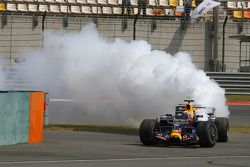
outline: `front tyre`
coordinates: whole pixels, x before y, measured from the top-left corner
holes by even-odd
[[[218,118],[216,118],[215,122],[218,132],[218,140],[216,141],[221,142],[227,142],[228,140],[229,125],[229,121],[228,118],[224,118],[220,117]]]
[[[139,131],[140,141],[145,145],[154,145],[158,143],[158,141],[156,137],[155,138],[155,134],[154,132],[158,125],[158,122],[154,119],[147,119],[143,120],[140,126]]]
[[[208,120],[210,121],[199,122],[197,126],[197,133],[199,138],[200,146],[203,147],[213,147],[215,145],[218,138],[218,134],[216,126],[213,122],[214,121]]]

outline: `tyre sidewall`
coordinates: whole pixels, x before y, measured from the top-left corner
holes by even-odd
[[[158,141],[155,136],[154,130],[158,124],[158,122],[154,119],[146,119],[144,120],[143,120],[140,126],[139,130],[139,134],[141,142],[145,145],[153,145],[157,144]]]
[[[197,126],[197,133],[200,141],[198,142],[200,142],[200,146],[203,147],[213,147],[215,145],[218,138],[218,134],[216,126],[213,121],[209,120],[210,121],[199,122]]]
[[[216,118],[215,122],[218,132],[218,142],[227,142],[228,140],[229,125],[229,121],[228,118],[218,117],[220,118]]]

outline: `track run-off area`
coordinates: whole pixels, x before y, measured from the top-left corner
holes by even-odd
[[[72,167],[81,166],[87,167],[102,166],[104,167],[109,166],[125,167],[130,166],[141,166],[145,167],[150,166],[188,166],[219,166],[242,167],[249,167],[250,161],[250,134],[234,133],[230,133],[229,142],[225,143],[218,143],[212,148],[201,148],[197,146],[181,147],[183,146],[171,146],[159,145],[151,147],[146,147],[141,144],[137,135],[127,135],[103,133],[89,132],[65,131],[44,131],[44,142],[39,144],[23,144],[11,146],[0,146],[0,167],[64,167],[68,166]],[[249,105],[239,106],[240,105],[230,106],[231,115],[230,116],[230,123],[234,125],[239,125],[250,126],[250,116]]]

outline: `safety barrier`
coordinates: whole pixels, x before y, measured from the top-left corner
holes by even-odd
[[[233,94],[246,95],[250,95],[250,73],[231,73],[213,72],[207,72],[207,74],[210,78],[215,80],[220,86],[226,90],[226,94]]]
[[[26,143],[28,142],[29,120],[29,93],[25,92],[21,93],[15,92],[1,92],[0,95],[0,120],[1,124],[0,133],[0,145],[10,145],[20,143]]]
[[[29,134],[29,144],[40,142],[42,142],[43,130],[43,116],[45,108],[45,93],[43,92],[31,92],[30,95],[30,114]]]
[[[30,92],[26,91],[18,92],[0,91],[0,121],[1,125],[0,132],[0,145],[10,145],[24,143],[30,143],[28,144],[34,143],[41,142],[43,134],[43,124],[44,100],[45,96],[44,92]]]

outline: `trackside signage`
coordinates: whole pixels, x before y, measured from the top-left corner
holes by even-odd
[[[212,0],[205,0],[196,8],[195,9],[192,14],[191,17],[191,19],[195,19],[199,17],[201,15],[206,13],[211,10],[215,7],[220,5],[221,4],[220,2],[216,2]]]

